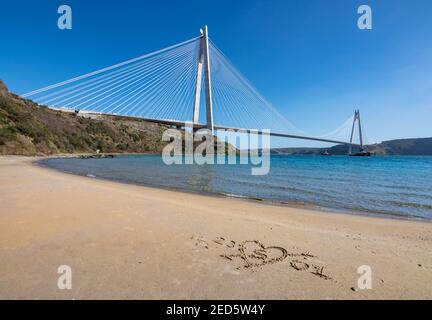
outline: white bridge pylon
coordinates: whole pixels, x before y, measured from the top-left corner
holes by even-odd
[[[270,136],[316,141],[362,147],[363,141],[359,110],[339,128],[331,133],[323,136],[316,136],[304,133],[287,120],[246,78],[214,43],[209,37],[208,27],[205,26],[198,37],[183,42],[172,46],[52,85],[21,95],[49,108],[64,110],[85,111],[91,113],[137,118],[164,124],[178,126],[192,126],[196,129],[206,128],[212,132],[219,129],[231,129],[249,133],[256,133],[260,130],[270,130]],[[353,142],[354,127],[357,122],[359,126],[360,145]]]

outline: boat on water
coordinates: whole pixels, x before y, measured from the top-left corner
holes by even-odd
[[[320,153],[320,155],[325,156],[330,156],[330,152],[329,154],[328,150],[324,150],[326,151]]]
[[[372,156],[371,152],[370,152],[366,149],[362,149],[358,152],[354,153],[350,153],[349,156],[358,157],[368,157]]]

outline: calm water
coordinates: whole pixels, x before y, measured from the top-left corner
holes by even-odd
[[[297,202],[316,205],[330,209],[356,213],[375,214],[383,214],[403,217],[432,219],[432,157],[401,157],[397,156],[385,157],[355,158],[344,156],[333,157],[311,156],[272,156],[270,173],[265,176],[252,176],[250,165],[176,165],[168,166],[163,163],[160,156],[123,156],[112,159],[87,160],[77,159],[56,159],[44,160],[41,164],[60,170],[85,176],[103,178],[138,184],[231,195],[265,199],[274,201]]]

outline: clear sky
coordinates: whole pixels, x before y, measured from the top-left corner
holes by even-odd
[[[407,137],[432,137],[432,1],[428,0],[249,0],[177,0],[167,1],[125,0],[119,1],[85,0],[24,0],[20,1],[3,1],[0,10],[0,77],[15,93],[23,93],[160,49],[199,35],[199,28],[206,23],[210,28],[210,36],[217,45],[260,91],[270,101],[295,125],[305,131],[318,135],[333,130],[353,114],[355,107],[361,110],[367,138],[370,142]],[[62,4],[71,5],[73,12],[73,30],[63,32],[57,28],[57,8]],[[359,30],[357,26],[357,8],[362,4],[371,5],[373,16],[373,30]]]

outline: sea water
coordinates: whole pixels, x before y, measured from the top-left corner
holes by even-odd
[[[269,174],[264,176],[251,176],[251,165],[165,165],[160,155],[126,155],[110,159],[89,159],[65,158],[42,160],[41,164],[58,170],[94,178],[101,178],[136,184],[204,193],[221,194],[236,197],[252,198],[281,203],[306,204],[343,212],[432,220],[432,157],[402,156],[351,157],[345,156],[287,156],[283,155],[271,156],[271,168]]]

